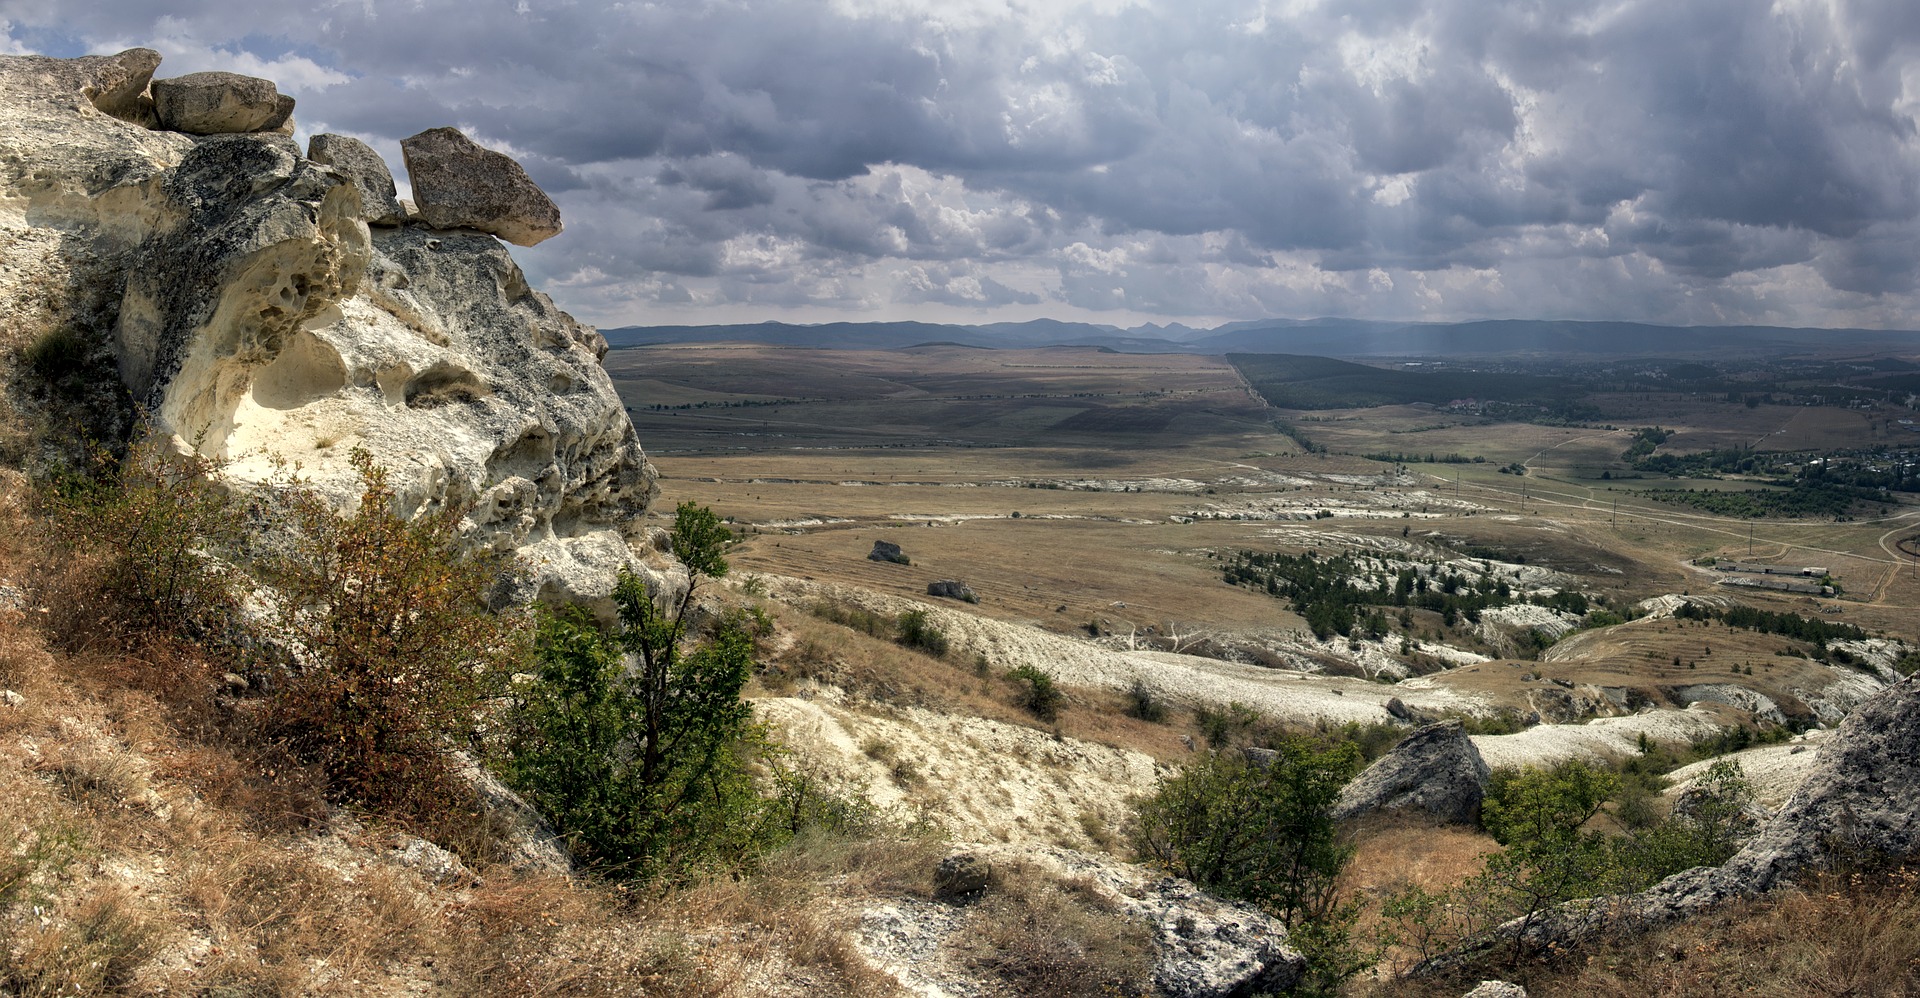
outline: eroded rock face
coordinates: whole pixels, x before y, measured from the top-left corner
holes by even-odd
[[[197,135],[213,135],[273,131],[281,127],[289,120],[295,105],[294,98],[280,94],[272,81],[228,72],[211,71],[151,82],[151,90],[160,128]]]
[[[307,154],[309,159],[331,167],[354,186],[360,197],[363,217],[371,225],[392,226],[406,222],[406,214],[397,196],[397,189],[387,165],[377,152],[359,139],[328,133],[313,136],[309,141]]]
[[[152,425],[179,446],[225,461],[227,477],[241,484],[270,482],[285,461],[345,509],[359,494],[347,455],[362,446],[387,469],[406,513],[455,502],[472,508],[464,526],[472,543],[518,554],[530,573],[508,597],[603,598],[621,567],[635,565],[639,519],[654,494],[654,475],[599,361],[606,342],[532,289],[499,241],[478,233],[368,227],[364,200],[347,171],[308,160],[289,137],[261,133],[194,138],[144,129],[105,115],[93,102],[124,103],[140,60],[63,60],[0,57],[0,292],[0,304],[25,320],[59,322],[111,343],[123,378]],[[83,314],[74,302],[100,303]]]
[[[1342,822],[1376,811],[1418,812],[1452,823],[1471,823],[1476,819],[1491,771],[1458,720],[1451,720],[1421,727],[1362,772],[1341,791],[1331,815]]]
[[[472,142],[456,128],[442,127],[419,133],[401,142],[415,202],[423,218],[436,229],[474,228],[520,246],[531,246],[560,233],[562,227],[558,208],[513,159]]]

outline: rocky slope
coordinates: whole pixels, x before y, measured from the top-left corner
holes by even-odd
[[[356,483],[346,457],[360,447],[391,472],[403,502],[413,510],[450,502],[472,504],[468,528],[475,543],[520,553],[532,572],[522,593],[590,597],[606,593],[618,567],[630,561],[656,478],[600,364],[605,341],[530,287],[503,245],[478,228],[436,229],[416,218],[397,225],[390,206],[365,202],[365,169],[310,160],[287,134],[286,113],[193,118],[198,135],[156,129],[145,92],[159,56],[137,49],[115,57],[0,59],[0,305],[9,317],[5,346],[23,347],[60,330],[108,350],[132,400],[174,446],[224,463],[229,481],[267,483],[289,466],[345,502]],[[226,91],[195,73],[196,100],[212,110],[248,100],[290,110],[292,101],[233,76]],[[513,206],[487,202],[503,224],[449,210],[434,217],[514,235]],[[484,159],[470,185],[484,186],[506,169]],[[542,233],[557,231],[559,218],[531,210]]]

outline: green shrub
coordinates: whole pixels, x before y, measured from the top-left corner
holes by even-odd
[[[49,384],[64,387],[67,379],[83,375],[93,358],[94,348],[80,334],[70,327],[62,325],[49,328],[21,350],[21,359],[28,368]]]
[[[778,768],[778,756],[741,695],[753,666],[753,642],[739,615],[723,615],[703,638],[688,633],[689,612],[701,583],[729,570],[722,553],[731,536],[709,509],[685,502],[678,507],[672,532],[674,554],[689,568],[688,586],[677,592],[655,592],[633,574],[623,572],[614,591],[620,626],[609,632],[580,617],[546,617],[535,638],[540,674],[517,694],[504,770],[509,782],[560,829],[580,863],[606,875],[646,879],[740,864],[808,825],[846,826],[861,820],[857,810],[826,796],[803,774]],[[765,794],[754,773],[776,768],[775,793]]]
[[[455,793],[443,752],[471,731],[480,681],[523,655],[523,622],[517,615],[491,613],[484,600],[505,566],[499,558],[464,554],[457,533],[464,510],[452,503],[408,521],[397,513],[386,470],[375,465],[367,451],[356,449],[350,457],[365,490],[355,513],[340,518],[317,492],[296,485],[284,495],[294,533],[290,545],[265,566],[275,589],[279,627],[292,638],[305,662],[272,699],[269,727],[300,755],[322,766],[334,795],[379,809],[424,816],[442,811]]]
[[[947,636],[931,622],[929,611],[923,610],[912,610],[901,613],[896,622],[899,642],[907,647],[922,651],[935,657],[944,657],[951,647]]]
[[[1065,700],[1064,695],[1058,690],[1049,674],[1031,665],[1023,665],[1010,671],[1006,677],[1016,685],[1014,703],[1040,719],[1051,722],[1056,719]]]
[[[1130,686],[1127,692],[1128,701],[1126,709],[1128,716],[1152,723],[1160,723],[1165,721],[1168,712],[1167,707],[1142,681],[1136,678]]]
[[[1152,796],[1139,803],[1133,843],[1142,857],[1218,894],[1256,904],[1288,926],[1290,941],[1308,958],[1307,974],[1294,993],[1331,994],[1374,960],[1354,944],[1352,930],[1360,912],[1357,905],[1340,903],[1336,880],[1354,852],[1329,814],[1341,788],[1360,770],[1361,754],[1352,742],[1321,748],[1304,738],[1288,737],[1277,740],[1271,760],[1257,765],[1240,752],[1214,752],[1161,782]]]
[[[896,636],[896,624],[894,620],[853,604],[836,601],[823,601],[812,606],[811,611],[815,617],[832,622],[875,637],[891,640]]]

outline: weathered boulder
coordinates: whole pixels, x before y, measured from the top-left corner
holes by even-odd
[[[492,234],[515,245],[532,246],[562,232],[559,209],[514,159],[482,147],[451,126],[426,130],[401,142],[414,199],[424,220],[437,229],[471,228]]]
[[[517,871],[566,874],[572,870],[572,861],[562,838],[556,834],[540,813],[464,753],[455,755],[455,775],[473,790],[485,814],[498,833],[504,861]]]
[[[929,583],[927,590],[929,595],[938,597],[955,599],[970,603],[978,603],[978,597],[965,583],[955,580],[940,580]]]
[[[160,126],[168,130],[200,135],[270,132],[280,128],[289,120],[295,105],[294,98],[279,94],[274,83],[267,80],[228,72],[208,71],[171,79],[151,81],[151,91]]]
[[[387,226],[400,225],[406,221],[406,214],[397,195],[397,189],[387,165],[380,155],[363,141],[346,136],[324,132],[309,139],[307,155],[309,159],[332,168],[352,185],[360,196],[362,216],[369,224]]]
[[[1489,980],[1481,982],[1470,991],[1465,993],[1461,998],[1527,998],[1528,992],[1519,985],[1499,980]]]
[[[158,124],[153,100],[147,92],[153,73],[161,62],[161,55],[152,49],[135,48],[110,56],[85,57],[75,61],[83,63],[92,80],[83,87],[82,94],[99,110],[116,118],[148,127]]]
[[[1451,720],[1421,727],[1364,770],[1342,790],[1331,813],[1335,820],[1344,821],[1378,811],[1421,812],[1451,823],[1470,823],[1476,819],[1491,771],[1459,721]]]
[[[947,898],[961,898],[973,895],[985,889],[991,881],[993,869],[991,862],[980,854],[965,850],[952,853],[942,858],[936,866],[934,873],[934,885],[936,896]]]
[[[910,558],[904,554],[900,546],[896,543],[884,540],[875,540],[873,547],[867,556],[868,560],[902,564],[910,564]]]

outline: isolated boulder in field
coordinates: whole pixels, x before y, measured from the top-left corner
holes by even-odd
[[[401,142],[416,204],[428,224],[437,229],[471,228],[491,234],[516,245],[532,246],[562,232],[560,211],[514,159],[474,143],[456,128],[444,127],[426,130]]]
[[[330,167],[356,189],[360,196],[364,220],[373,225],[399,225],[405,223],[406,215],[397,196],[397,190],[388,167],[378,153],[365,143],[351,137],[328,133],[313,136],[309,141],[307,155],[309,159]]]
[[[978,603],[978,597],[965,583],[955,580],[940,580],[929,583],[927,593],[932,596],[961,600],[970,603]]]
[[[273,81],[228,72],[208,71],[171,79],[151,81],[151,89],[160,128],[198,135],[207,135],[275,131],[289,120],[295,105],[294,98],[279,94]]]
[[[869,560],[903,564],[910,564],[910,559],[903,552],[898,544],[883,540],[876,540],[871,551],[867,556]]]
[[[133,48],[112,56],[92,56],[77,60],[92,78],[83,88],[83,95],[100,111],[116,118],[149,127],[158,123],[153,102],[147,93],[152,75],[162,61],[159,52],[146,48]]]
[[[1335,820],[1343,821],[1378,811],[1424,813],[1451,823],[1469,824],[1476,818],[1491,772],[1459,721],[1451,720],[1421,727],[1364,770],[1342,790],[1331,813]]]

